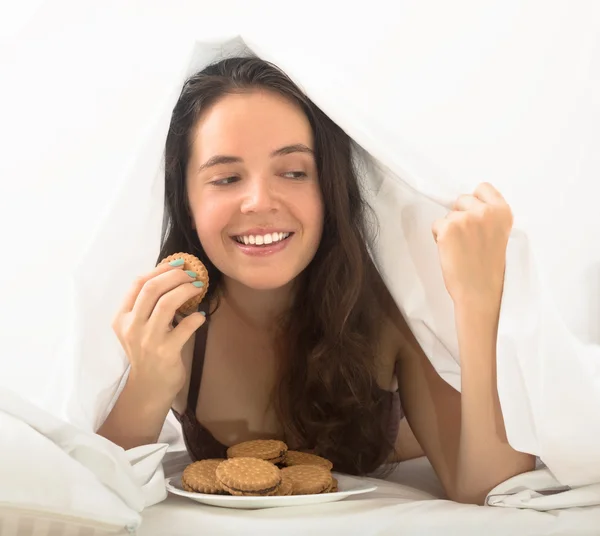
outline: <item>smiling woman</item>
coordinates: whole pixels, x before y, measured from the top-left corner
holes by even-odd
[[[453,210],[433,227],[448,292],[454,301],[463,372],[462,396],[436,374],[389,294],[369,254],[376,228],[361,193],[350,138],[301,92],[283,72],[256,57],[223,59],[187,80],[173,112],[165,147],[165,227],[158,261],[183,250],[200,258],[207,267],[211,283],[200,311],[174,323],[175,311],[197,291],[181,267],[162,264],[135,283],[113,325],[131,363],[129,379],[115,406],[98,432],[126,448],[156,440],[170,409],[180,420],[188,450],[193,459],[226,457],[227,446],[256,438],[278,438],[296,450],[309,449],[332,461],[336,470],[356,474],[371,473],[390,460],[425,454],[430,460],[451,499],[481,503],[488,490],[507,478],[533,467],[533,457],[514,451],[507,443],[495,385],[495,347],[506,247],[512,219],[508,205],[491,185],[483,184],[471,195],[460,196]]]

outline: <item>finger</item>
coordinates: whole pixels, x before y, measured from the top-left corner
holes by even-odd
[[[132,309],[136,322],[146,322],[152,314],[159,301],[164,295],[177,288],[183,285],[189,284],[188,286],[196,290],[191,284],[194,280],[196,274],[192,272],[189,273],[180,269],[171,269],[152,278],[146,281],[141,290]],[[172,320],[175,310],[169,319]]]
[[[471,195],[460,195],[454,203],[452,209],[458,211],[467,211],[476,209],[481,207],[484,203],[479,199]]]
[[[138,296],[145,283],[154,277],[170,270],[178,269],[181,270],[181,266],[172,266],[167,263],[160,264],[147,274],[136,279],[136,280],[126,295],[122,303],[120,310],[121,313],[127,313],[132,311]]]
[[[201,287],[197,287],[188,279],[187,283],[179,285],[165,293],[158,299],[155,306],[152,311],[148,320],[148,328],[151,330],[163,331],[168,330],[172,323],[178,309],[186,302],[205,290]]]
[[[178,312],[176,312],[171,322],[167,328],[167,331],[171,331],[182,321],[185,316]]]
[[[198,329],[205,323],[206,318],[202,312],[196,312],[182,319],[169,335],[170,339],[177,348],[182,348],[185,344],[196,331]]]
[[[461,211],[449,211],[445,217],[434,222],[432,229],[432,233],[435,241],[438,242],[442,239],[447,232],[449,227],[458,223],[464,222],[466,217],[465,212]]]
[[[437,243],[439,238],[442,234],[444,229],[447,224],[447,220],[445,219],[438,219],[433,223],[432,228],[432,234],[435,242]]]
[[[505,199],[497,189],[489,183],[485,182],[479,184],[475,190],[473,195],[478,199],[486,203],[493,204],[500,204],[505,203]]]

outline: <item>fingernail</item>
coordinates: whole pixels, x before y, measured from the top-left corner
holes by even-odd
[[[200,314],[204,316],[206,316],[206,312],[204,311],[199,311]]]
[[[196,287],[200,288],[204,286],[204,283],[201,281],[194,281],[192,284]]]
[[[186,270],[185,273],[187,273],[190,277],[194,278],[198,276],[197,275],[196,272],[190,270]]]
[[[181,258],[170,261],[169,264],[171,266],[175,266],[173,267],[182,266],[184,263],[184,259]]]

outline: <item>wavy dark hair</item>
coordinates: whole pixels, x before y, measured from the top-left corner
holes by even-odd
[[[192,146],[191,134],[202,112],[227,94],[258,90],[267,90],[282,95],[301,108],[310,122],[314,139],[315,157],[324,206],[324,224],[321,242],[313,259],[297,282],[292,310],[282,322],[280,339],[281,367],[278,385],[273,397],[274,404],[285,431],[286,441],[297,448],[311,449],[332,461],[337,470],[354,474],[366,474],[379,468],[393,448],[387,429],[389,400],[375,382],[375,364],[383,312],[376,288],[381,288],[381,279],[371,259],[368,248],[374,238],[376,227],[370,218],[371,212],[361,193],[358,177],[359,171],[353,158],[353,142],[346,133],[323,113],[278,67],[252,56],[224,59],[212,64],[186,80],[173,111],[165,148],[165,215],[160,253],[157,261],[182,250],[196,255],[207,267],[211,283],[207,298],[213,304],[223,277],[207,256],[191,224],[192,218],[188,202],[185,173]]]

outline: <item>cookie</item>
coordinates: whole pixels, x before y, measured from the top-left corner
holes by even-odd
[[[276,494],[282,479],[281,471],[276,466],[269,462],[258,458],[242,457],[236,457],[226,460],[219,464],[216,470],[216,475],[218,483],[223,489],[233,495],[242,496],[266,496]]]
[[[288,450],[285,456],[283,463],[285,466],[308,465],[315,465],[324,467],[331,471],[333,467],[332,462],[322,457],[309,453],[291,450]]]
[[[292,495],[317,494],[322,493],[331,487],[332,479],[331,473],[326,467],[314,465],[297,465],[281,469],[282,477],[288,477],[292,482]]]
[[[337,479],[332,476],[332,480],[330,486],[325,490],[321,493],[331,493],[339,491],[338,487],[338,483]]]
[[[227,448],[227,458],[243,457],[256,458],[270,462],[274,464],[281,463],[284,461],[286,454],[288,450],[287,446],[284,442],[276,440],[250,440]]]
[[[287,496],[292,495],[293,487],[292,481],[289,477],[282,473],[282,478],[280,486],[278,487],[277,494],[279,496]]]
[[[223,494],[225,490],[219,485],[216,475],[216,468],[225,460],[221,459],[208,459],[190,463],[184,470],[182,476],[182,487],[188,491],[192,491],[200,493],[213,494]]]
[[[163,264],[181,258],[185,261],[181,269],[188,271],[192,271],[197,274],[195,280],[198,281],[202,281],[203,285],[201,292],[186,302],[179,308],[177,312],[184,316],[186,316],[197,311],[199,305],[205,297],[209,284],[209,279],[207,270],[203,263],[195,256],[187,253],[180,252],[169,256],[162,260],[159,264]]]

